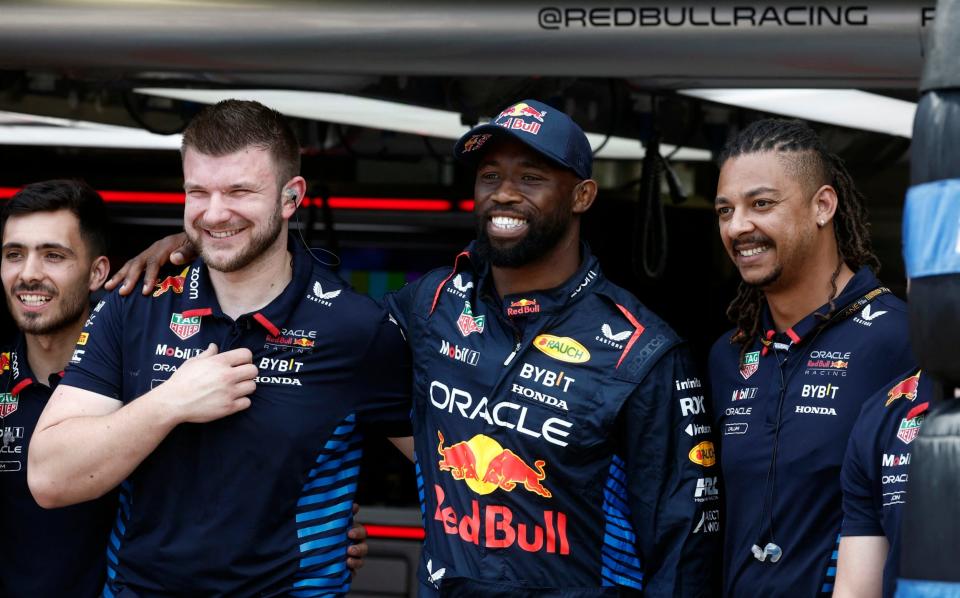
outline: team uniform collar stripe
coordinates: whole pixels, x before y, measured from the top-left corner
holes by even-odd
[[[258,312],[253,314],[253,319],[266,329],[271,335],[276,336],[280,336],[280,329],[275,325],[265,316],[262,313]]]
[[[880,286],[880,282],[869,268],[864,266],[857,271],[840,294],[834,301],[834,314],[839,313],[872,290]],[[808,338],[813,331],[824,324],[822,317],[830,311],[830,306],[827,302],[785,331],[786,334],[794,344],[798,344],[804,339]],[[774,329],[775,327],[768,305],[764,304],[762,315],[763,330]]]

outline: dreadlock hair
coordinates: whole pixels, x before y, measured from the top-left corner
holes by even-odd
[[[871,247],[864,196],[858,191],[842,160],[836,155],[829,152],[817,134],[803,121],[782,119],[764,119],[752,123],[724,147],[719,158],[720,167],[729,159],[745,154],[768,152],[777,152],[796,178],[803,184],[830,185],[836,192],[838,203],[834,218],[834,228],[840,261],[831,279],[831,291],[828,314],[816,314],[824,322],[830,318],[835,310],[834,300],[837,293],[836,282],[843,262],[854,271],[866,265],[876,273],[879,269],[879,262]],[[761,289],[741,281],[737,294],[728,307],[726,315],[738,327],[730,342],[743,344],[743,354],[760,333],[762,308],[765,298]]]

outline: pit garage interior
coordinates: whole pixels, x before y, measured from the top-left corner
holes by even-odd
[[[272,2],[257,9],[217,2],[139,3],[142,14],[114,2],[84,3],[10,3],[0,9],[0,199],[8,198],[23,184],[51,178],[83,178],[107,199],[112,222],[110,261],[115,269],[156,238],[181,230],[183,197],[178,134],[203,105],[225,98],[257,99],[289,115],[302,146],[302,172],[310,188],[293,229],[309,246],[328,250],[341,258],[335,269],[356,288],[377,298],[433,268],[447,265],[473,237],[472,174],[452,160],[453,140],[472,125],[490,119],[510,103],[532,97],[568,113],[589,133],[595,152],[594,176],[600,187],[599,199],[583,220],[584,234],[610,280],[630,290],[688,339],[702,367],[710,344],[729,327],[724,313],[740,278],[720,244],[713,207],[718,169],[715,159],[723,144],[753,119],[774,115],[806,118],[847,165],[868,202],[874,248],[882,263],[881,279],[901,298],[905,290],[900,233],[904,195],[909,181],[910,126],[921,64],[923,33],[934,17],[933,4],[874,2],[866,16],[887,26],[859,28],[849,22],[865,16],[826,2],[828,25],[814,31],[752,29],[725,49],[711,27],[692,25],[709,5],[733,11],[734,4],[690,2],[683,26],[624,32],[587,27],[591,12],[562,31],[546,31],[532,21],[540,5],[494,2],[483,8],[456,7],[451,3],[412,3],[405,12],[378,1],[352,8],[345,3]],[[362,520],[370,525],[370,557],[354,582],[354,596],[412,596],[421,521],[413,469],[385,440],[368,439],[358,496]],[[801,48],[820,39],[835,52],[828,55]],[[521,26],[492,27],[523,17],[531,21],[529,37]],[[15,333],[4,313],[3,337]],[[255,27],[267,12],[273,16],[269,26]]]

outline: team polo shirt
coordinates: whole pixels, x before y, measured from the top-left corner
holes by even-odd
[[[115,292],[93,309],[62,383],[129,403],[167,381],[182,364],[214,342],[222,352],[244,346],[252,351],[259,373],[249,409],[209,423],[178,425],[120,486],[120,508],[109,540],[107,596],[155,596],[183,593],[208,596],[338,595],[350,589],[345,559],[361,453],[361,428],[393,436],[409,435],[409,355],[399,329],[371,299],[358,294],[291,243],[293,278],[281,294],[261,310],[232,319],[221,312],[205,266],[198,261],[160,282],[152,296],[119,297]]]
[[[686,598],[714,596],[712,568],[719,558],[720,505],[713,437],[701,382],[684,341],[630,293],[606,280],[596,259],[583,247],[581,269],[556,288],[498,297],[489,265],[471,249],[457,256],[454,267],[433,271],[385,300],[405,331],[414,355],[414,431],[421,502],[427,534],[418,571],[422,596],[522,598],[547,596],[577,598],[642,594],[650,598]]]
[[[49,386],[39,382],[29,368],[25,340],[21,334],[11,350],[0,353],[0,424],[2,436],[0,451],[0,537],[6,547],[0,560],[0,595],[9,598],[60,598],[67,596],[90,598],[98,595],[103,585],[105,570],[107,537],[117,505],[116,495],[112,493],[100,499],[63,508],[46,510],[37,505],[27,486],[27,466],[28,446],[38,420],[62,373],[50,376]]]
[[[934,396],[933,381],[916,369],[902,374],[866,402],[851,434],[842,470],[843,506],[843,536],[885,536],[890,544],[884,568],[883,587],[883,598],[893,598],[899,569],[900,535],[899,531],[902,513],[907,500],[907,488],[912,442],[917,436]]]
[[[834,315],[827,321],[817,314],[829,314],[831,306],[826,304],[782,333],[775,332],[768,308],[763,307],[763,335],[741,355],[742,345],[730,343],[733,330],[721,337],[711,349],[709,368],[726,494],[724,564],[725,596],[744,597],[783,595],[787,587],[791,596],[804,597],[832,593],[842,513],[840,472],[849,434],[865,400],[896,374],[914,364],[909,348],[906,305],[887,291],[868,268],[859,269],[834,302]],[[756,560],[751,549],[755,543],[762,549],[771,541],[783,550],[779,562]]]

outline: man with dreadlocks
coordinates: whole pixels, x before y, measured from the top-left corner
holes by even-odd
[[[715,207],[722,241],[743,280],[727,314],[737,327],[714,343],[709,359],[714,410],[721,439],[721,461],[727,493],[724,557],[724,596],[812,596],[832,593],[842,513],[840,471],[848,436],[865,400],[897,373],[913,365],[907,342],[906,305],[883,287],[874,274],[879,264],[871,249],[863,200],[840,159],[829,152],[811,128],[798,121],[769,119],[753,123],[723,150]]]

